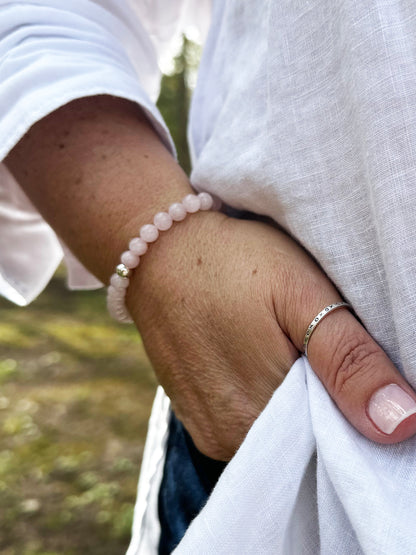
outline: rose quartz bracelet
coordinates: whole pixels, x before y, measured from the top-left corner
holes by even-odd
[[[175,220],[177,222],[184,220],[188,213],[195,213],[200,210],[204,211],[209,210],[213,207],[214,201],[210,194],[202,191],[199,195],[190,194],[185,197],[181,203],[175,203],[170,206],[167,212],[160,212],[155,215],[153,220],[153,224],[147,224],[142,226],[138,237],[133,238],[129,243],[129,250],[125,251],[121,256],[121,262],[116,268],[115,273],[111,276],[107,296],[107,304],[110,315],[117,320],[123,323],[129,323],[133,322],[125,304],[126,291],[130,281],[129,279],[133,270],[139,265],[140,257],[146,253],[148,249],[148,244],[156,241],[159,236],[159,232],[169,230]]]

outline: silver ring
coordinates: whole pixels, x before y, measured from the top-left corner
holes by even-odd
[[[350,305],[345,302],[337,302],[339,303],[334,303],[325,307],[322,311],[317,314],[308,327],[304,338],[303,345],[304,353],[306,357],[307,355],[308,343],[312,334],[316,328],[319,323],[332,311],[342,307],[349,307]]]

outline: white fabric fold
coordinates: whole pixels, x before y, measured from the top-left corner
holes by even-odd
[[[21,306],[25,305],[44,289],[55,271],[62,257],[62,251],[56,236],[34,208],[3,164],[0,164],[0,292],[11,301]]]
[[[163,389],[159,386],[157,391],[149,421],[147,437],[142,462],[133,522],[132,538],[126,555],[149,555],[153,553],[157,554],[160,534],[160,524],[158,518],[158,496],[160,484],[162,479],[166,450],[166,442],[168,435],[170,411],[170,402]]]
[[[292,555],[321,553],[325,555],[378,554],[400,555],[415,552],[416,534],[414,514],[409,505],[409,490],[413,492],[416,481],[416,466],[414,462],[415,438],[394,447],[378,445],[359,435],[342,416],[311,369],[306,359],[302,358],[295,363],[284,382],[253,426],[238,452],[227,467],[203,510],[190,526],[184,538],[175,551],[177,555],[195,553],[206,555],[275,554]]]
[[[107,1],[102,5],[86,0],[79,0],[58,4],[52,0],[25,2],[0,2],[0,161],[34,123],[61,106],[77,98],[101,94],[107,94],[129,99],[141,105],[166,145],[174,152],[174,147],[166,127],[154,103],[158,94],[160,77],[156,51],[150,37],[127,2]],[[22,305],[30,303],[45,287],[63,256],[64,252],[56,235],[30,203],[4,165],[0,165],[0,292],[12,301]],[[67,256],[66,261],[69,271],[69,284],[74,288],[93,288],[101,285],[73,256]]]
[[[416,530],[414,516],[414,495],[416,480],[416,467],[414,460],[416,437],[399,444],[393,445],[380,445],[366,439],[353,428],[340,413],[307,363],[306,370],[313,433],[317,446],[318,460],[317,471],[319,520],[322,554],[338,553],[393,554],[414,553],[416,549]]]

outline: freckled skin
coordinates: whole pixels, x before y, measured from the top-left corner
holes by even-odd
[[[145,347],[159,380],[172,400],[172,405],[202,453],[225,461],[231,457],[302,349],[305,331],[312,318],[324,307],[341,299],[334,286],[306,253],[283,232],[263,222],[235,220],[217,212],[191,214],[152,245],[131,278],[126,297],[127,306],[142,336]],[[188,178],[165,147],[142,111],[133,103],[107,95],[74,100],[36,123],[7,156],[5,163],[41,214],[85,267],[104,283],[108,283],[121,254],[143,224],[150,223],[156,214],[193,192]],[[338,406],[353,425],[368,438],[385,443],[393,443],[411,436],[416,430],[416,420],[403,422],[391,436],[382,435],[366,416],[365,409],[371,394],[381,385],[398,383],[411,395],[415,395],[384,354],[349,311],[341,310],[320,324],[313,336],[308,351],[309,361]],[[343,361],[348,360],[347,336],[353,344],[378,349],[378,356],[362,357],[366,366],[337,373]]]

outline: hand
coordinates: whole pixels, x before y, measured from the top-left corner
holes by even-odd
[[[230,219],[221,214],[196,214],[171,230],[152,247],[143,260],[129,287],[128,305],[140,331],[147,351],[159,380],[171,400],[174,413],[181,419],[200,451],[215,459],[228,460],[233,456],[253,422],[265,406],[302,349],[304,334],[312,318],[324,307],[341,299],[334,286],[304,251],[284,233],[263,223]],[[416,396],[380,348],[348,310],[339,308],[320,323],[310,340],[308,354],[312,366],[343,413],[361,433],[378,442],[392,443],[410,436],[416,431],[416,416],[408,418],[391,433],[385,433],[368,417],[368,405],[374,392],[389,384],[399,384],[416,406]]]
[[[322,308],[341,299],[334,287],[302,250],[284,234],[264,224],[229,219],[219,214],[195,214],[172,229],[149,250],[134,275],[128,292],[130,309],[143,336],[145,345],[161,382],[171,398],[175,410],[203,452],[215,458],[230,458],[298,355],[307,326]],[[107,281],[129,240],[157,211],[191,192],[189,182],[139,108],[126,100],[103,96],[75,100],[36,123],[7,156],[5,163],[32,202],[81,262],[103,281]],[[382,351],[348,311],[340,308],[321,322],[311,338],[308,353],[310,363],[343,413],[358,430],[374,441],[392,444],[416,433],[416,415],[408,416],[415,408],[415,395]],[[383,390],[372,404],[373,393],[390,384],[399,384]]]

